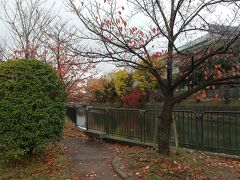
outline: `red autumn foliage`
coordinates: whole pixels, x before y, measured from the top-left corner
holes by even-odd
[[[82,97],[83,97],[83,93],[82,93],[85,88],[87,80],[91,78],[96,74],[94,70],[95,66],[94,64],[86,63],[81,64],[80,62],[84,62],[88,61],[79,55],[69,55],[70,51],[65,47],[65,44],[61,45],[61,42],[55,39],[51,41],[46,39],[45,43],[46,47],[43,47],[43,44],[30,41],[27,49],[22,49],[20,46],[18,49],[14,49],[10,55],[9,59],[24,59],[27,50],[28,54],[29,52],[28,59],[37,59],[46,63],[47,63],[54,68],[63,82],[66,88],[66,92],[67,100],[71,102],[79,102]]]
[[[135,88],[127,95],[122,98],[123,103],[127,106],[133,108],[138,108],[142,106],[147,102],[148,98],[148,94],[145,92],[141,90],[137,87],[138,88]]]

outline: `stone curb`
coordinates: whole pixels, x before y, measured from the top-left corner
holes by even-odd
[[[131,178],[124,172],[119,168],[118,160],[120,157],[120,155],[118,155],[113,159],[112,164],[112,166],[115,171],[120,177],[121,179],[126,180],[131,180]]]

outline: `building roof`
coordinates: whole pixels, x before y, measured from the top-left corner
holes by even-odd
[[[183,46],[178,47],[178,50],[181,51],[195,47],[199,45],[214,41],[219,40],[220,37],[222,40],[226,40],[231,38],[232,37],[236,35],[240,32],[240,27],[238,26],[227,26],[215,24],[210,24],[208,25],[207,34],[204,35],[183,45]]]

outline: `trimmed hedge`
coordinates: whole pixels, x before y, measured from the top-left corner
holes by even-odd
[[[12,61],[8,61],[0,64],[0,149],[1,155],[4,155],[6,159],[11,159],[18,160],[30,154],[35,150],[42,149],[46,143],[61,140],[64,125],[65,115],[65,89],[63,84],[52,68],[48,65],[36,60],[14,60]]]

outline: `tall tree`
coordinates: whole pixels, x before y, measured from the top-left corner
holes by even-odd
[[[170,129],[172,122],[172,111],[176,103],[177,103],[197,92],[214,85],[239,83],[239,61],[234,62],[231,69],[225,70],[216,61],[214,66],[208,66],[209,59],[214,56],[217,61],[218,55],[227,53],[233,44],[238,40],[240,35],[239,20],[239,0],[179,0],[127,0],[128,6],[131,12],[125,12],[127,7],[122,6],[115,0],[110,0],[102,2],[91,0],[85,3],[78,3],[73,0],[69,0],[69,6],[79,19],[84,26],[88,30],[84,37],[90,41],[100,44],[96,47],[90,47],[85,51],[77,51],[84,56],[95,57],[96,61],[115,62],[120,66],[128,66],[142,70],[148,70],[156,79],[164,97],[162,113],[159,119],[158,136],[158,149],[159,153],[166,154],[170,153]],[[205,33],[205,39],[201,39],[207,42],[201,52],[197,51],[186,52],[183,48],[177,48],[182,44],[192,40],[200,35]],[[191,86],[187,91],[177,93],[177,89],[198,71],[206,71],[204,79],[195,86]],[[154,54],[165,60],[164,66],[155,68],[149,57]],[[180,67],[184,67],[184,71],[176,78],[173,78]],[[166,69],[166,77],[161,77],[160,69]],[[224,8],[224,13],[217,13],[220,8]],[[139,18],[143,21],[136,25]],[[233,61],[229,57],[226,61]],[[145,20],[146,24],[142,24]]]
[[[41,48],[39,48],[38,59],[42,60],[52,65],[57,71],[60,77],[64,83],[66,87],[66,95],[72,99],[76,99],[79,92],[83,91],[86,85],[88,79],[92,78],[96,73],[95,69],[95,65],[91,63],[91,59],[83,57],[73,52],[72,53],[72,48],[76,46],[81,46],[79,41],[78,41],[76,29],[75,27],[70,25],[68,21],[64,21],[60,18],[56,18],[55,23],[44,32],[41,44]]]
[[[77,38],[76,28],[70,25],[69,20],[64,20],[54,12],[54,2],[49,7],[49,2],[45,0],[14,0],[14,3],[12,4],[5,0],[1,0],[1,6],[3,10],[3,18],[2,18],[7,25],[11,33],[12,39],[8,45],[11,53],[6,58],[25,59],[37,59],[49,64],[55,69],[56,69],[61,79],[64,83],[66,87],[66,96],[72,101],[78,99],[79,94],[84,89],[87,80],[93,76],[95,72],[93,70],[96,65],[89,63],[90,59],[81,57],[81,56],[71,51],[72,47],[77,46],[81,46]]]
[[[3,14],[2,18],[7,25],[11,33],[12,39],[12,45],[8,47],[12,47],[12,49],[16,49],[20,50],[26,60],[34,57],[36,53],[36,49],[37,49],[39,45],[39,41],[41,40],[43,33],[46,29],[51,23],[55,17],[53,13],[53,7],[54,3],[50,8],[46,9],[45,4],[46,0],[14,0],[13,3],[6,0],[1,0],[1,7]]]
[[[77,101],[82,94],[81,92],[84,91],[88,79],[92,78],[96,73],[95,69],[95,65],[91,63],[89,58],[85,58],[71,51],[74,46],[80,46],[80,42],[76,39],[77,35],[75,27],[70,25],[67,21],[64,21],[59,17],[55,19],[53,23],[42,32],[42,35],[38,42],[34,44],[34,48],[30,45],[28,46],[30,54],[29,58],[33,59],[37,59],[49,64],[56,70],[61,80],[63,81],[66,88],[66,95],[69,101]],[[13,58],[18,59],[25,58],[25,50],[20,47],[19,47],[13,51]],[[29,44],[32,43],[30,39]]]

